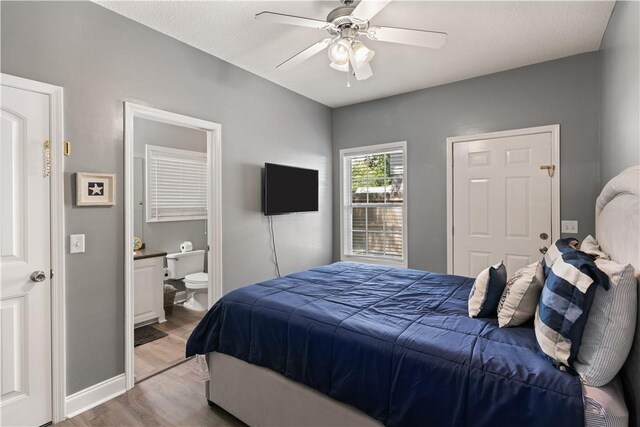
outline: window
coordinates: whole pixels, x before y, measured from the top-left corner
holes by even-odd
[[[406,142],[401,142],[351,149],[341,150],[341,259],[348,260],[382,263],[403,266],[407,266],[406,227]]]
[[[146,182],[145,190],[146,202],[146,222],[181,221],[207,219],[207,153],[176,149],[158,146],[146,145]]]

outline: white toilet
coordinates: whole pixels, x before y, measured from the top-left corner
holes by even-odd
[[[183,279],[188,295],[187,299],[184,303],[185,308],[195,311],[206,311],[208,306],[208,274],[204,272],[204,268],[205,250],[193,250],[195,251],[172,253],[167,255],[168,278],[177,280]]]

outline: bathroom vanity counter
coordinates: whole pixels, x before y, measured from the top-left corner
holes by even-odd
[[[151,249],[144,248],[136,251],[134,251],[134,260],[138,260],[150,258],[161,257],[165,257],[167,254],[167,252],[160,251],[156,251]]]

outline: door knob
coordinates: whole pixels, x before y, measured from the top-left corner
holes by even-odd
[[[546,253],[548,249],[546,246],[542,246],[539,248],[539,252],[543,254],[547,254]]]
[[[34,282],[41,282],[45,280],[46,278],[46,274],[42,271],[35,271],[30,275],[30,279]]]
[[[542,240],[546,240],[548,238],[548,234],[543,232],[543,233],[540,234],[540,237]]]

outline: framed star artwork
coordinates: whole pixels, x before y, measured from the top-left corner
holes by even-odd
[[[76,206],[111,206],[115,205],[116,192],[115,179],[115,174],[79,172],[76,175]]]

